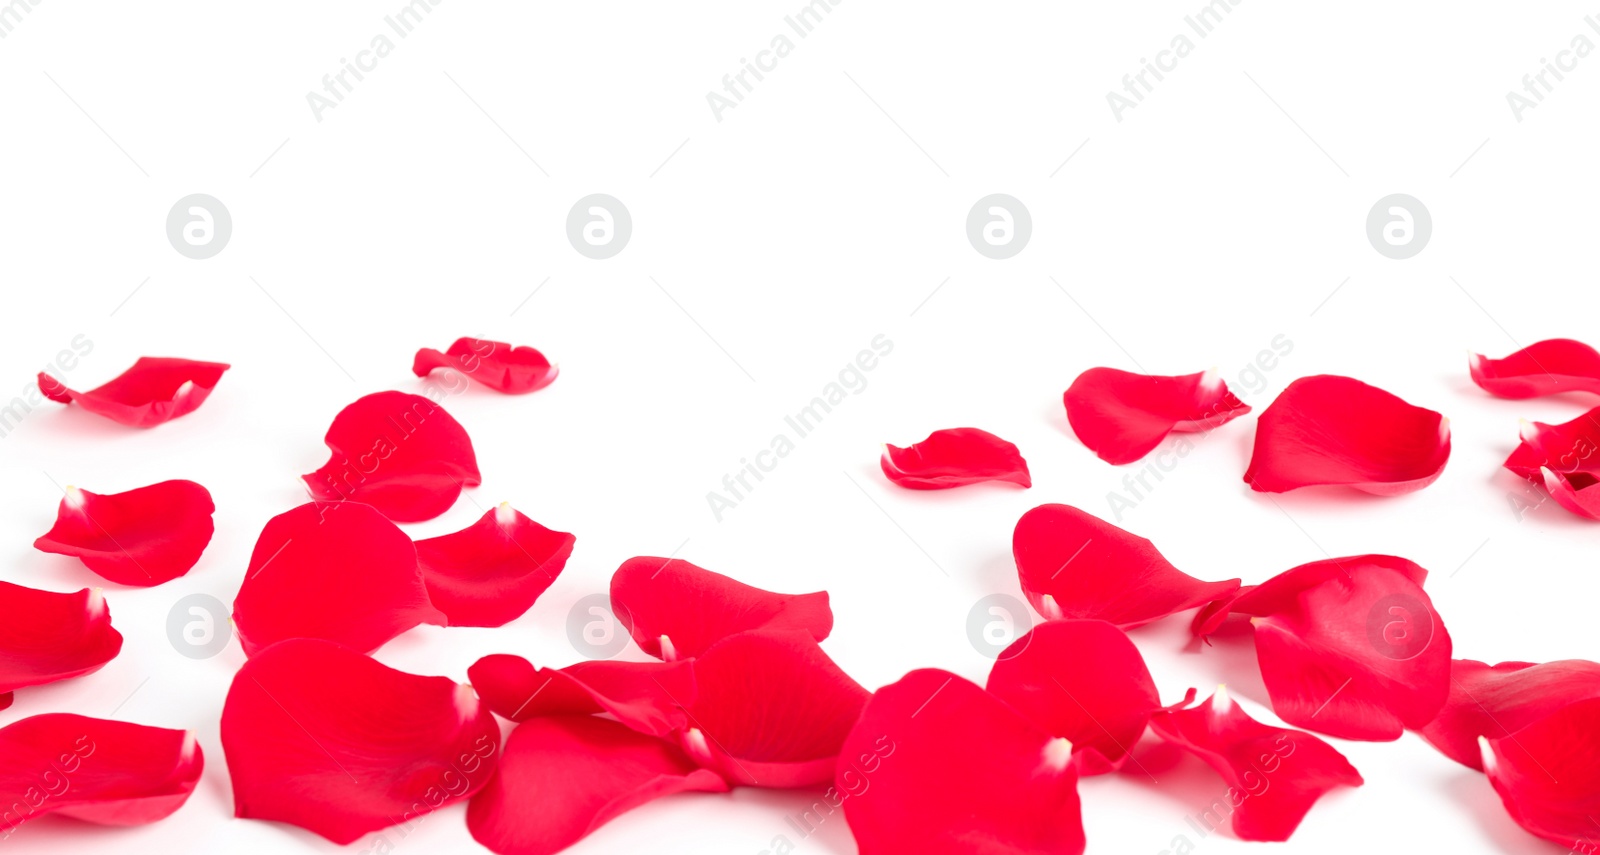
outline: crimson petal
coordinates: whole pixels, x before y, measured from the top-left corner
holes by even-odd
[[[693,663],[698,692],[692,702],[685,702],[691,727],[682,733],[682,745],[690,757],[734,784],[775,788],[805,787],[832,780],[840,746],[856,721],[870,694],[840,669],[806,632],[764,630],[737,634],[715,644]]]
[[[1600,393],[1600,352],[1584,343],[1568,339],[1551,339],[1534,343],[1501,359],[1490,359],[1475,353],[1469,355],[1469,367],[1472,379],[1480,387],[1499,398],[1522,399],[1578,391]]]
[[[1181,572],[1163,557],[1152,543],[1069,505],[1047,504],[1033,508],[1020,518],[1014,531],[1013,552],[1023,590],[1036,610],[1048,619],[1100,619],[1125,628],[1147,623],[1231,594],[1239,587],[1239,580],[1204,582]]]
[[[881,469],[889,480],[902,487],[926,490],[945,489],[993,480],[1014,483],[1026,488],[1032,485],[1026,462],[1015,445],[995,435],[976,428],[956,428],[935,431],[924,440],[906,448],[887,445],[880,461]]]
[[[503,503],[473,525],[458,532],[415,542],[416,552],[432,604],[447,616],[450,626],[498,627],[524,614],[561,573],[576,541],[573,535],[548,529]]]
[[[430,603],[413,543],[399,528],[371,507],[357,502],[325,503],[310,502],[272,518],[261,531],[234,605],[234,621],[245,653],[252,656],[273,643],[289,638],[316,638],[332,640],[366,653],[400,634],[422,623],[446,625],[446,617]]]
[[[70,714],[56,713],[31,716],[0,729],[0,804],[6,805],[0,820],[0,841],[9,836],[21,822],[52,813],[102,825],[135,826],[163,819],[181,807],[193,792],[204,766],[203,754],[192,733]]]
[[[522,657],[509,654],[494,654],[481,658],[468,669],[468,678],[476,691],[494,713],[516,722],[549,715],[607,713],[634,730],[654,736],[666,736],[687,726],[687,718],[680,705],[692,702],[698,693],[691,659],[671,663],[604,661],[581,662],[561,669],[537,668]]]
[[[86,392],[78,392],[66,387],[47,373],[39,373],[37,380],[41,392],[50,399],[65,404],[76,403],[88,411],[125,425],[148,428],[193,412],[206,400],[230,365],[175,358],[141,357],[125,372],[103,385]]]
[[[1485,740],[1484,766],[1491,782],[1512,818],[1528,832],[1579,853],[1593,853],[1600,847],[1600,826],[1595,825],[1600,813],[1600,698],[1574,702],[1500,739]]]
[[[1080,775],[1099,775],[1122,767],[1131,748],[1143,734],[1152,714],[1162,708],[1153,679],[1137,648],[1125,633],[1112,624],[1096,620],[1061,620],[1037,625],[1003,652],[992,668],[985,688],[1052,735],[1070,740]]]
[[[1033,724],[983,689],[951,673],[931,669],[914,671],[874,694],[840,752],[834,795],[839,798],[862,855],[899,855],[910,851],[930,855],[1080,855],[1086,850],[1076,773],[1070,758],[1072,746]]]
[[[1600,664],[1583,660],[1565,660],[1539,664],[1511,661],[1492,666],[1473,660],[1454,660],[1450,695],[1443,709],[1435,719],[1417,732],[1449,758],[1475,769],[1483,770],[1479,737],[1499,740],[1574,702],[1600,697]]]
[[[674,558],[637,557],[626,560],[613,575],[609,591],[613,609],[640,648],[650,655],[669,660],[700,655],[718,641],[739,632],[758,629],[803,629],[818,641],[826,639],[832,628],[833,618],[826,592],[795,595],[774,593],[746,585],[731,578]]]
[[[1409,404],[1395,395],[1351,378],[1333,375],[1321,375],[1294,380],[1259,417],[1253,453],[1244,480],[1258,492],[1283,492],[1309,486],[1346,486],[1378,495],[1391,496],[1422,489],[1438,478],[1448,461],[1451,445],[1448,420],[1436,412]]]
[[[325,501],[353,500],[370,504],[392,519],[403,522],[425,521],[441,515],[454,503],[464,487],[477,486],[482,482],[472,444],[464,428],[440,406],[422,396],[388,390],[362,397],[339,412],[324,438],[333,455],[321,469],[301,477],[314,499]]]
[[[620,724],[591,716],[562,715],[532,719],[518,726],[508,738],[497,776],[470,801],[466,821],[474,839],[500,855],[552,855],[565,849],[623,813],[655,799],[680,792],[727,792],[728,784],[711,771],[700,769],[672,744],[637,733]]]
[[[248,661],[234,677],[222,713],[221,736],[234,791],[236,817],[293,823],[343,845],[369,832],[419,818],[445,805],[471,796],[486,784],[496,768],[499,724],[468,687],[442,677],[419,676],[389,668],[354,650],[323,640],[293,639],[271,646]]]
[[[514,347],[507,343],[463,337],[458,339],[444,352],[429,348],[420,349],[414,358],[413,373],[422,378],[438,368],[454,369],[497,391],[508,394],[522,394],[538,390],[552,383],[557,378],[558,370],[539,350],[525,346]]]
[[[1292,725],[1346,739],[1380,741],[1397,740],[1405,728],[1418,729],[1431,722],[1444,706],[1450,687],[1451,638],[1422,586],[1428,571],[1405,559],[1383,555],[1363,555],[1315,562],[1291,569],[1250,590],[1232,603],[1231,612],[1251,616],[1261,673],[1276,715]]]
[[[1312,806],[1325,793],[1338,786],[1360,787],[1365,781],[1345,757],[1321,739],[1304,732],[1262,724],[1249,717],[1221,689],[1205,703],[1186,710],[1160,712],[1152,718],[1151,727],[1159,736],[1197,755],[1220,774],[1228,785],[1228,791],[1196,818],[1210,829],[1231,815],[1234,835],[1249,841],[1287,841]]]
[[[1172,432],[1207,432],[1252,410],[1236,397],[1215,371],[1176,376],[1145,375],[1098,366],[1080,374],[1063,396],[1068,420],[1080,441],[1102,459],[1113,464],[1127,464],[1145,456]]]
[[[52,529],[33,543],[40,551],[76,557],[93,572],[112,582],[132,586],[153,586],[184,575],[196,564],[214,534],[214,504],[208,491],[202,485],[187,480],[171,480],[120,493],[103,495],[69,486],[59,505],[57,519]]]
[[[1594,489],[1600,480],[1600,406],[1570,421],[1556,425],[1525,421],[1521,424],[1519,445],[1502,465],[1517,475],[1542,486],[1559,505],[1581,517],[1600,520],[1600,490]]]
[[[112,625],[109,610],[99,589],[84,589],[72,594],[46,592],[0,581],[0,689],[0,709],[10,705],[14,690],[94,673],[117,656],[122,647],[123,637]]]

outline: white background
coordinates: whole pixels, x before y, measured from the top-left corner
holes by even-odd
[[[55,819],[24,826],[6,843],[12,851],[335,851],[331,844],[293,827],[234,819],[216,721],[240,648],[197,663],[174,652],[164,632],[171,604],[195,591],[230,603],[261,525],[305,497],[295,478],[326,460],[320,436],[339,407],[372,390],[424,388],[408,371],[413,350],[472,334],[538,346],[563,366],[554,386],[524,398],[471,389],[445,404],[472,434],[486,480],[444,517],[407,530],[419,537],[462,528],[502,498],[579,541],[566,573],[526,616],[501,630],[419,628],[378,651],[386,664],[461,679],[477,656],[507,650],[553,666],[579,658],[566,640],[566,613],[629,555],[671,553],[773,590],[830,590],[838,623],[826,649],[869,688],[932,665],[981,681],[989,664],[967,641],[967,612],[989,593],[1020,594],[1009,552],[1011,524],[1031,505],[1060,500],[1103,515],[1125,472],[1098,461],[1070,435],[1059,397],[1078,372],[1097,364],[1174,375],[1218,365],[1231,380],[1280,333],[1295,347],[1247,400],[1259,409],[1297,375],[1352,374],[1452,418],[1455,455],[1435,486],[1397,499],[1291,493],[1273,503],[1242,484],[1255,416],[1208,436],[1122,521],[1194,576],[1255,581],[1326,553],[1394,552],[1422,563],[1460,655],[1488,660],[1596,657],[1594,527],[1549,503],[1518,518],[1508,497],[1539,498],[1500,467],[1523,418],[1564,422],[1592,400],[1492,400],[1468,381],[1465,348],[1496,356],[1553,335],[1599,340],[1594,268],[1598,59],[1586,59],[1518,123],[1504,97],[1582,31],[1593,4],[1242,4],[1119,123],[1105,95],[1171,40],[1200,1],[1127,4],[843,3],[719,123],[705,96],[781,31],[800,1],[695,4],[443,3],[319,123],[305,97],[383,29],[400,2],[95,3],[46,0],[0,41],[3,404],[81,332],[95,345],[66,380],[90,389],[146,354],[226,361],[235,366],[198,413],[145,432],[46,403],[0,442],[0,578],[59,591],[101,583],[75,562],[30,548],[53,520],[61,482],[110,493],[174,477],[202,481],[218,502],[216,539],[191,574],[153,590],[107,589],[125,652],[94,676],[21,692],[0,722],[55,710],[196,730],[209,762],[196,796],[167,822],[115,832]],[[1283,852],[1559,852],[1511,824],[1486,781],[1409,736],[1394,744],[1337,743],[1368,780],[1318,803]],[[623,817],[571,852],[758,853],[784,833],[806,854],[855,852],[841,815],[802,841],[783,824],[800,794],[745,791],[667,799]],[[1222,794],[1221,781],[1194,760],[1156,774],[1102,777],[1081,784],[1091,852],[1158,853],[1183,833],[1204,853],[1258,851],[1224,834],[1196,838],[1183,819]],[[875,470],[878,447],[969,424],[1018,442],[1034,470],[1033,489],[981,486],[931,495],[894,489]],[[719,524],[705,499],[879,333],[895,343],[869,380]],[[1226,681],[1251,713],[1272,722],[1249,646],[1190,651],[1182,617],[1134,633],[1167,697]],[[972,202],[995,191],[1020,197],[1033,213],[1032,243],[1008,261],[980,257],[963,235]],[[211,193],[232,210],[232,242],[212,260],[182,258],[164,238],[167,209],[188,193]],[[1369,207],[1397,191],[1423,199],[1435,221],[1431,244],[1407,262],[1379,256],[1363,234]],[[563,224],[574,200],[602,191],[632,210],[634,238],[617,258],[591,261],[568,245]],[[405,851],[474,850],[457,805],[386,841]]]

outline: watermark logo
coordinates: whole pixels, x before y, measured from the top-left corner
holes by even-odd
[[[211,658],[225,649],[232,637],[232,627],[226,606],[216,598],[202,593],[194,593],[179,599],[170,610],[167,619],[167,636],[172,648],[185,657],[198,660]]]
[[[167,236],[174,249],[182,255],[195,260],[208,259],[223,251],[231,236],[231,216],[225,205],[214,197],[206,194],[192,194],[179,199],[169,212],[166,221]]]
[[[592,594],[578,600],[569,611],[566,622],[567,638],[573,649],[583,657],[593,660],[610,659],[621,653],[631,637],[612,611],[609,595],[603,594]]]
[[[1434,633],[1433,613],[1425,604],[1415,597],[1405,594],[1393,594],[1380,599],[1369,611],[1367,622],[1367,637],[1374,650],[1390,659],[1401,661],[1413,659],[1428,648]]]
[[[978,200],[969,212],[966,223],[968,240],[980,254],[993,259],[1007,259],[1019,254],[1026,246],[1031,236],[1031,216],[1025,205],[1015,197],[1005,194],[991,194]]]
[[[1028,608],[1021,600],[1008,594],[996,593],[978,600],[969,611],[966,622],[967,636],[974,650],[988,659],[998,660],[1015,641],[1030,631],[1032,627],[1032,618]]]
[[[1425,248],[1431,237],[1431,215],[1421,201],[1407,194],[1392,194],[1377,201],[1369,212],[1366,223],[1367,236],[1374,249],[1388,258],[1401,260],[1413,257]]]
[[[608,259],[620,253],[631,239],[631,216],[626,206],[616,198],[606,194],[593,194],[576,201],[569,213],[566,224],[567,235],[572,246],[581,254],[592,259]]]

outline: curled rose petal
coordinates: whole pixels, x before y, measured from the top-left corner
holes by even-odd
[[[1055,738],[976,685],[946,671],[917,670],[874,694],[840,752],[834,791],[863,855],[971,855],[975,853],[1045,855],[1082,855],[1086,846],[1071,745],[1065,739]]]
[[[524,614],[562,571],[576,541],[573,535],[548,529],[503,503],[471,526],[458,532],[415,542],[416,552],[432,604],[447,616],[450,626],[498,627]]]
[[[1469,354],[1469,367],[1472,379],[1480,387],[1499,398],[1522,399],[1578,391],[1600,393],[1600,352],[1581,342],[1568,339],[1551,339],[1538,342],[1500,359],[1490,359],[1475,353]]]
[[[1572,703],[1500,739],[1483,739],[1483,767],[1511,817],[1528,832],[1579,853],[1600,852],[1600,830],[1594,819],[1600,815],[1600,697]]]
[[[610,588],[611,603],[618,619],[628,628],[633,639],[647,654],[666,660],[698,656],[721,639],[743,631],[759,629],[801,629],[809,632],[816,641],[824,640],[831,631],[833,619],[826,592],[795,595],[774,593],[747,585],[676,558],[636,557],[626,560],[613,575]]]
[[[1451,451],[1449,424],[1439,413],[1410,404],[1385,391],[1345,376],[1320,375],[1295,379],[1259,417],[1253,453],[1244,480],[1257,492],[1283,492],[1309,486],[1346,486],[1384,497],[1420,490],[1440,477]]]
[[[446,617],[430,603],[413,543],[399,528],[371,507],[357,502],[325,503],[312,502],[272,518],[261,531],[234,605],[234,620],[244,652],[251,657],[272,643],[293,638],[317,638],[335,641],[363,652],[371,651],[401,633],[423,623],[446,625]]]
[[[10,705],[14,690],[94,673],[118,655],[124,638],[112,625],[109,610],[99,589],[85,589],[69,594],[46,592],[0,581],[0,679],[0,710]]]
[[[276,644],[251,658],[234,677],[222,712],[221,737],[232,782],[236,817],[292,823],[342,845],[374,830],[418,820],[440,807],[469,797],[485,785],[495,772],[499,742],[499,724],[470,688],[442,677],[419,676],[392,669],[356,651],[320,639],[293,639]]]
[[[0,818],[0,841],[10,836],[20,823],[49,813],[107,826],[133,826],[154,822],[172,814],[188,800],[201,775],[205,760],[193,733],[62,713],[34,715],[0,729],[0,801],[5,807]]]
[[[713,772],[699,768],[674,745],[637,733],[618,723],[591,716],[559,715],[532,719],[518,726],[508,738],[497,776],[470,802],[466,821],[474,839],[500,855],[550,855],[562,851],[621,814],[657,798],[681,792],[727,792],[729,786]]]
[[[987,481],[1004,481],[1030,488],[1031,479],[1026,462],[1015,445],[995,435],[976,428],[956,428],[935,431],[924,440],[906,448],[887,445],[880,461],[881,469],[889,480],[902,487],[926,490],[951,488]]]
[[[1523,421],[1519,432],[1520,444],[1502,465],[1517,475],[1544,487],[1550,496],[1565,509],[1584,518],[1600,520],[1600,490],[1593,489],[1600,479],[1600,406],[1568,422],[1554,425]]]
[[[423,396],[391,391],[367,395],[339,411],[324,439],[333,454],[328,463],[315,472],[301,476],[313,498],[323,501],[351,500],[370,504],[395,521],[412,522],[433,519],[448,510],[464,488],[480,485],[481,479],[470,438],[460,424],[441,407]]]
[[[480,659],[468,669],[469,680],[483,701],[498,715],[517,722],[548,715],[608,713],[632,729],[652,736],[666,736],[687,726],[688,720],[681,706],[696,699],[697,689],[692,661],[663,662],[630,662],[601,660],[582,662],[561,669],[537,668],[522,657],[508,654],[493,654]]]
[[[1205,582],[1180,572],[1163,557],[1152,543],[1069,505],[1047,504],[1033,508],[1020,518],[1014,531],[1013,552],[1023,590],[1036,610],[1047,619],[1100,619],[1125,628],[1141,625],[1231,594],[1239,587],[1239,581]]]
[[[1113,624],[1095,620],[1060,620],[1037,625],[1000,655],[989,674],[987,690],[1049,733],[1071,742],[1079,774],[1096,776],[1122,767],[1131,748],[1142,736],[1152,714],[1162,708],[1153,679],[1133,642]]]
[[[1425,727],[1442,710],[1450,690],[1451,638],[1422,586],[1428,571],[1405,559],[1382,555],[1364,555],[1314,562],[1286,571],[1237,598],[1229,607],[1233,613],[1251,616],[1261,674],[1276,714],[1291,725],[1347,739],[1377,741],[1397,740],[1404,730]]]
[[[539,350],[525,346],[514,347],[507,343],[463,337],[458,339],[444,352],[428,348],[419,349],[414,359],[413,372],[419,377],[425,377],[437,368],[447,368],[459,371],[491,389],[508,394],[522,394],[538,390],[552,383],[557,378],[558,370]]]
[[[1600,697],[1600,664],[1583,660],[1565,660],[1539,664],[1511,661],[1492,666],[1473,660],[1455,660],[1452,664],[1452,683],[1447,703],[1435,719],[1417,732],[1449,758],[1475,769],[1483,770],[1479,738],[1503,739],[1542,718],[1577,701]]]
[[[212,538],[214,505],[209,492],[199,484],[184,480],[172,480],[106,496],[69,486],[59,506],[57,520],[49,532],[35,540],[34,547],[45,552],[77,557],[85,566],[108,581],[131,586],[153,586],[186,574],[197,562]]]
[[[175,358],[141,357],[125,372],[103,385],[86,392],[78,392],[68,388],[47,373],[38,374],[38,387],[46,397],[63,404],[76,403],[88,411],[125,425],[149,428],[195,411],[206,399],[230,365]]]
[[[715,771],[732,784],[773,788],[807,787],[832,780],[840,746],[856,721],[870,694],[837,666],[806,631],[797,630],[764,630],[736,634],[717,643],[692,662],[698,690],[693,702],[685,702],[691,727],[682,733],[681,742],[687,754],[699,764]]]
[[[1225,689],[1221,688],[1205,703],[1186,710],[1160,712],[1153,717],[1150,728],[1161,737],[1197,755],[1221,775],[1230,789],[1196,817],[1208,833],[1231,815],[1234,835],[1250,841],[1287,841],[1314,803],[1330,790],[1338,786],[1358,787],[1365,781],[1344,756],[1322,740],[1305,732],[1265,725],[1254,720],[1229,699]]]
[[[1145,375],[1097,366],[1080,374],[1063,396],[1068,420],[1080,441],[1102,459],[1113,464],[1127,464],[1145,456],[1172,432],[1207,432],[1252,410],[1232,393],[1216,371],[1176,376]]]

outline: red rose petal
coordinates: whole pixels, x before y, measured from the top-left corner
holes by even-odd
[[[688,719],[680,705],[693,702],[698,693],[691,659],[671,663],[604,661],[581,662],[561,669],[537,668],[522,657],[508,654],[495,654],[483,657],[468,669],[469,680],[479,695],[494,713],[517,723],[548,715],[609,713],[631,729],[654,736],[666,736],[687,726]]]
[[[946,671],[917,670],[874,694],[840,752],[835,788],[862,855],[974,855],[1081,855],[1086,848],[1076,774],[1070,758],[1072,746],[1036,726],[978,686]]]
[[[0,729],[0,803],[5,806],[0,822],[0,841],[8,837],[22,822],[52,813],[102,825],[135,826],[163,819],[181,807],[193,792],[204,766],[203,754],[192,733],[70,714],[56,713],[31,716]]]
[[[442,677],[419,676],[391,669],[364,655],[334,643],[312,639],[294,639],[276,644],[250,659],[234,677],[221,716],[221,737],[232,781],[237,817],[293,823],[343,845],[369,832],[416,819],[440,807],[473,795],[493,777],[499,744],[499,725],[468,687]]]
[[[244,652],[251,657],[272,643],[293,638],[317,638],[335,641],[362,652],[371,651],[401,633],[423,623],[446,625],[446,617],[430,603],[412,541],[395,525],[371,507],[357,502],[327,503],[310,502],[272,518],[261,531],[234,606],[234,620]]]
[[[1069,505],[1047,504],[1033,508],[1020,518],[1014,531],[1013,550],[1023,591],[1036,610],[1048,619],[1100,619],[1125,628],[1147,623],[1228,595],[1238,588],[1239,581],[1204,582],[1173,568],[1152,543]]]
[[[834,622],[826,592],[794,595],[774,593],[753,587],[676,558],[636,557],[625,561],[613,575],[609,595],[617,618],[628,628],[637,645],[648,654],[667,660],[698,656],[721,639],[743,631],[759,629],[804,629],[818,642],[827,638]]]
[[[1500,359],[1489,359],[1479,354],[1469,354],[1469,369],[1474,382],[1489,393],[1502,398],[1521,399],[1577,391],[1600,393],[1600,352],[1581,342],[1568,339],[1552,339],[1538,342]]]
[[[459,371],[486,386],[506,394],[523,394],[543,388],[556,379],[559,369],[535,348],[524,346],[514,347],[507,343],[463,337],[455,341],[446,352],[425,348],[419,350],[414,358],[413,371],[420,378],[439,368],[449,368]]]
[[[447,616],[450,626],[499,627],[524,614],[561,573],[576,541],[572,534],[550,530],[503,503],[497,509],[487,512],[477,523],[461,531],[415,542],[416,551],[431,602]]]
[[[1258,492],[1283,492],[1309,486],[1346,486],[1378,495],[1391,496],[1422,489],[1438,478],[1447,463],[1451,448],[1449,424],[1439,413],[1410,404],[1385,391],[1345,376],[1321,375],[1297,379],[1288,386],[1259,417],[1253,453],[1244,480]]]
[[[1216,372],[1206,372],[1176,376],[1145,375],[1097,366],[1080,374],[1063,396],[1068,420],[1079,439],[1100,458],[1115,465],[1129,463],[1144,457],[1172,432],[1207,432],[1252,410],[1232,393]]]
[[[1276,714],[1291,725],[1347,739],[1378,741],[1396,740],[1404,730],[1425,727],[1441,710],[1450,691],[1451,641],[1443,622],[1422,587],[1427,571],[1410,561],[1392,556],[1364,555],[1315,562],[1291,569],[1252,589],[1232,603],[1231,612],[1251,616],[1261,674]]]
[[[1220,690],[1205,703],[1187,710],[1160,712],[1151,719],[1151,729],[1163,738],[1196,754],[1222,776],[1230,789],[1196,818],[1210,827],[1231,815],[1233,833],[1241,839],[1253,841],[1287,841],[1319,797],[1337,786],[1359,787],[1365,782],[1344,756],[1319,738],[1304,732],[1266,725],[1252,719]]]
[[[1417,732],[1445,755],[1471,768],[1483,770],[1479,738],[1501,739],[1570,704],[1600,696],[1600,664],[1583,660],[1565,660],[1539,664],[1509,661],[1492,666],[1473,660],[1455,660],[1452,664],[1452,683],[1448,700],[1438,717]]]
[[[1584,518],[1600,520],[1600,490],[1593,489],[1600,479],[1600,406],[1570,421],[1556,425],[1524,421],[1520,430],[1520,444],[1502,465],[1517,475],[1542,486],[1557,503],[1569,511]]]
[[[1500,739],[1486,741],[1484,763],[1489,779],[1512,818],[1528,832],[1579,853],[1592,853],[1600,846],[1600,827],[1595,823],[1600,814],[1600,697],[1570,704]]]
[[[117,656],[122,647],[123,637],[112,625],[109,610],[98,589],[84,589],[72,594],[46,592],[0,581],[0,679],[0,709],[10,705],[14,690],[94,673]]]
[[[93,572],[112,582],[132,586],[153,586],[186,574],[197,562],[212,538],[214,505],[209,492],[199,484],[184,480],[172,480],[120,493],[103,495],[69,486],[59,506],[57,520],[49,532],[35,540],[34,547],[45,552],[76,557]]]
[[[926,490],[951,488],[993,480],[1015,483],[1025,488],[1032,485],[1026,462],[1015,445],[995,435],[976,428],[956,428],[935,431],[924,440],[906,448],[887,445],[880,461],[881,469],[889,480],[902,487]]]
[[[1004,651],[992,667],[986,689],[1052,735],[1070,740],[1080,775],[1099,775],[1122,767],[1131,748],[1143,734],[1152,714],[1162,708],[1153,680],[1134,642],[1113,624],[1095,620],[1061,620],[1037,625]]]
[[[832,780],[840,747],[871,694],[840,669],[804,630],[763,630],[737,634],[718,642],[693,662],[698,691],[694,700],[685,702],[691,727],[682,734],[682,745],[691,758],[735,784],[773,788],[805,787]]]
[[[553,855],[571,846],[617,816],[655,799],[681,792],[726,792],[729,786],[712,771],[700,769],[673,745],[633,731],[620,724],[595,717],[564,715],[532,719],[518,726],[508,738],[497,776],[468,805],[467,824],[475,840],[500,855]]]
[[[353,500],[370,504],[395,521],[412,522],[433,519],[448,510],[464,488],[480,485],[481,479],[470,438],[460,424],[441,407],[422,396],[392,391],[369,394],[339,411],[324,438],[333,455],[321,469],[302,477],[314,499],[325,501]]]
[[[197,409],[208,397],[230,365],[175,358],[140,357],[133,366],[106,384],[86,392],[78,392],[68,388],[45,372],[37,377],[40,391],[49,399],[65,404],[76,403],[88,411],[125,425],[137,427],[150,427],[183,416]]]

